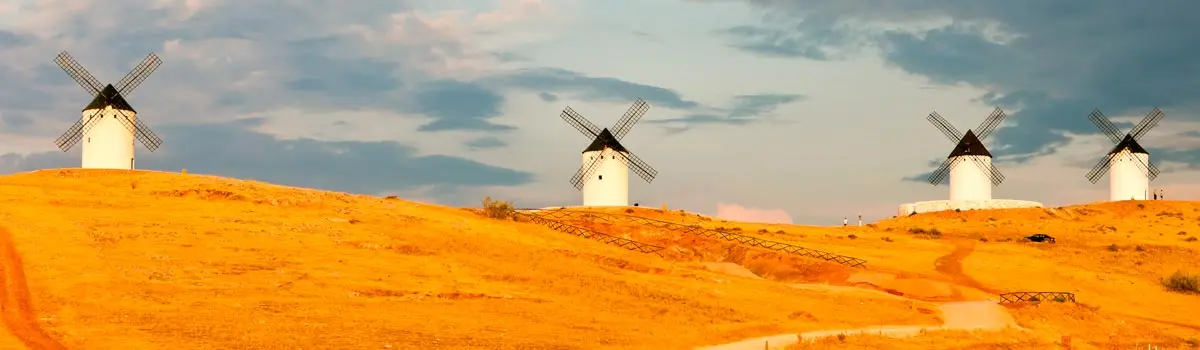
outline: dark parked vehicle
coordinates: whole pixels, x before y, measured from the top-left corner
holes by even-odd
[[[1055,243],[1055,239],[1051,236],[1044,234],[1040,233],[1030,236],[1026,237],[1027,240],[1034,242],[1044,242]]]

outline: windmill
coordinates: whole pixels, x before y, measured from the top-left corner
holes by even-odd
[[[631,169],[649,183],[657,176],[657,171],[627,149],[619,142],[645,113],[649,108],[649,104],[638,98],[627,112],[623,115],[611,129],[601,129],[568,106],[561,114],[561,118],[593,141],[582,153],[582,163],[580,169],[569,181],[578,189],[583,191],[583,206],[628,206],[628,173]]]
[[[992,164],[992,156],[981,141],[993,132],[1006,116],[1001,109],[997,108],[974,130],[968,129],[964,135],[935,111],[926,118],[953,142],[958,142],[946,160],[929,176],[929,182],[936,186],[948,176],[950,185],[950,201],[991,200],[992,187],[1001,183],[1005,177]],[[974,162],[974,166],[965,164]]]
[[[135,111],[125,98],[149,76],[162,62],[155,54],[151,53],[114,86],[111,84],[103,85],[64,50],[53,61],[94,98],[82,111],[81,118],[54,142],[64,153],[82,141],[82,168],[125,169],[134,169],[134,138],[138,140],[149,150],[153,152],[161,145],[162,140],[142,122]]]
[[[1158,176],[1160,170],[1150,161],[1148,151],[1141,146],[1138,141],[1164,117],[1164,113],[1156,107],[1145,116],[1131,131],[1122,136],[1117,129],[1097,108],[1090,115],[1090,119],[1116,146],[1100,160],[1085,177],[1094,184],[1107,171],[1110,181],[1110,200],[1115,201],[1128,199],[1133,200],[1145,200],[1149,195],[1149,182]]]

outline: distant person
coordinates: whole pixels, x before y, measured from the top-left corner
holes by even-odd
[[[843,226],[844,228],[848,226],[848,218],[844,217],[843,220]]]
[[[1159,198],[1158,190],[1156,188],[1153,193],[1153,198],[1154,200],[1158,200]]]
[[[858,226],[862,226],[863,225],[862,220],[862,215],[860,212],[858,215]]]

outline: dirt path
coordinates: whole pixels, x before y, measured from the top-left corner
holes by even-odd
[[[812,331],[796,334],[785,334],[749,339],[727,344],[695,348],[699,350],[756,350],[768,345],[772,348],[779,348],[805,341],[809,341],[841,334],[877,334],[895,337],[906,337],[918,335],[926,331],[949,330],[999,330],[1009,327],[1019,327],[1005,308],[994,301],[962,301],[938,303],[944,323],[938,326],[916,325],[886,325],[849,329]],[[962,261],[973,252],[974,242],[963,240],[954,242],[955,248],[952,252],[935,260],[935,269],[959,285],[976,289],[987,293],[1000,294],[1001,292],[986,287],[962,271]],[[961,293],[955,288],[954,294],[961,297]],[[918,301],[911,298],[899,296],[897,297]]]
[[[13,241],[11,233],[5,228],[0,227],[0,264],[3,264],[3,274],[0,278],[0,287],[3,291],[3,297],[0,301],[0,317],[9,331],[30,349],[67,349],[43,329],[37,322],[38,318],[32,306],[32,300],[27,286],[22,263]]]
[[[727,344],[696,348],[696,350],[754,350],[763,349],[765,344],[771,348],[779,348],[805,341],[809,341],[844,334],[876,334],[894,337],[906,337],[915,336],[928,331],[951,330],[976,331],[981,330],[990,331],[1001,330],[1008,327],[1019,327],[1004,307],[992,301],[968,301],[964,302],[951,302],[939,304],[943,318],[943,324],[938,326],[918,325],[887,325],[848,329],[812,331],[795,334],[786,334],[749,339]]]
[[[934,263],[936,271],[940,272],[953,280],[957,284],[977,289],[986,292],[996,294],[1001,294],[1005,292],[987,288],[970,276],[963,272],[962,265],[962,261],[973,252],[975,242],[967,240],[959,240],[952,243],[956,246],[952,252],[944,256],[937,258]]]

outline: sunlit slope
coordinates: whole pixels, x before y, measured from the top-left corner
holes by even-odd
[[[151,172],[51,170],[0,177],[0,223],[10,229],[23,263],[40,324],[71,349],[196,348],[314,348],[333,349],[410,348],[612,348],[681,349],[766,334],[797,330],[862,326],[867,324],[933,322],[933,316],[918,316],[914,302],[881,296],[792,288],[775,282],[713,273],[692,262],[676,262],[575,237],[534,224],[485,219],[470,211],[398,200],[301,189],[206,176]]]
[[[1018,322],[1032,331],[1028,338],[1050,347],[1063,334],[1074,334],[1077,338],[1095,340],[1122,336],[1133,339],[1177,341],[1200,338],[1200,295],[1171,292],[1162,286],[1161,279],[1177,271],[1200,273],[1200,238],[1200,202],[1175,201],[1142,201],[1102,203],[1061,208],[996,210],[930,213],[891,219],[860,227],[781,225],[734,222],[689,213],[651,209],[589,209],[604,214],[647,217],[782,242],[867,259],[867,268],[850,273],[855,276],[884,276],[864,283],[802,273],[818,265],[810,259],[789,260],[786,254],[759,254],[764,258],[750,259],[716,254],[715,258],[735,261],[764,276],[782,282],[822,282],[901,292],[909,297],[927,300],[963,300],[996,299],[998,293],[1029,291],[1074,292],[1082,306],[1043,306],[1033,311],[1013,310]],[[653,238],[642,225],[598,222],[597,224],[636,237]],[[1043,232],[1056,238],[1056,243],[1032,243],[1023,237]],[[991,344],[1014,344],[987,340]],[[913,344],[930,344],[915,339]]]

